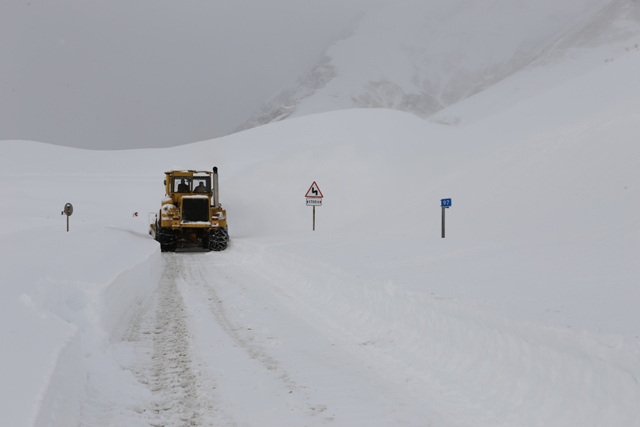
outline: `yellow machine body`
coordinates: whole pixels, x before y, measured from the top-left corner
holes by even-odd
[[[226,212],[219,203],[219,196],[217,168],[213,167],[213,171],[191,170],[173,170],[165,172],[165,196],[162,201],[160,211],[155,214],[150,222],[150,234],[160,243],[162,251],[174,251],[178,248],[199,247],[205,249],[217,251],[226,249],[229,239]]]

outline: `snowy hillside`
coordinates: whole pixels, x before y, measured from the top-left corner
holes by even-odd
[[[594,61],[573,78],[569,72],[546,84],[536,82],[533,70],[522,84],[501,84],[444,112],[465,124],[456,128],[420,119],[411,114],[385,109],[354,109],[306,116],[195,144],[168,149],[98,152],[20,141],[0,141],[0,185],[3,203],[0,225],[0,378],[0,426],[238,425],[319,426],[640,426],[640,224],[640,84],[640,52],[629,45],[614,61]],[[171,167],[208,168],[216,165],[221,171],[221,200],[229,215],[231,246],[223,253],[163,254],[147,233],[146,213],[157,211],[163,191],[163,172]],[[311,211],[302,197],[315,180],[326,197],[317,211],[317,231],[311,231]],[[454,201],[447,213],[447,238],[440,238],[441,197]],[[67,201],[74,204],[70,233],[60,212]],[[537,84],[541,89],[520,98],[514,88]]]
[[[284,91],[243,125],[244,129],[290,117],[348,108],[390,108],[409,112],[423,118],[487,89],[509,77],[518,83],[513,83],[517,99],[523,99],[553,84],[559,84],[625,54],[625,50],[640,42],[640,6],[634,0],[569,0],[546,2],[500,0],[487,3],[462,0],[439,2],[404,0],[400,2],[380,4],[363,15],[342,38],[334,43],[324,54],[318,65],[295,85]],[[436,119],[448,124],[457,124],[460,117],[449,115]]]

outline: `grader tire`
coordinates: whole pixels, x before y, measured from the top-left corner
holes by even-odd
[[[177,247],[177,241],[176,237],[172,231],[161,227],[157,227],[156,239],[160,244],[161,248],[161,252],[175,252]]]
[[[209,238],[209,249],[212,251],[221,251],[226,249],[229,241],[229,237],[228,233],[227,228],[218,228],[210,233]]]

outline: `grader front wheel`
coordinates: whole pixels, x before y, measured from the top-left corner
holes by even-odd
[[[161,252],[175,252],[177,247],[177,240],[175,234],[170,230],[159,227],[157,227],[156,239],[160,244],[161,248]]]
[[[209,249],[213,251],[221,251],[226,249],[229,241],[229,237],[227,228],[223,227],[224,228],[219,228],[211,232],[209,236]]]

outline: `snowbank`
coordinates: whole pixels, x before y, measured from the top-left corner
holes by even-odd
[[[147,236],[116,228],[92,228],[66,233],[63,227],[40,227],[0,236],[1,249],[0,286],[3,296],[0,306],[4,325],[0,330],[0,341],[3,349],[0,366],[0,375],[9,387],[4,387],[0,401],[0,425],[56,426],[77,425],[81,401],[84,394],[88,365],[93,354],[104,351],[107,341],[118,338],[119,327],[128,323],[136,302],[145,298],[159,278],[162,267],[158,246]]]

